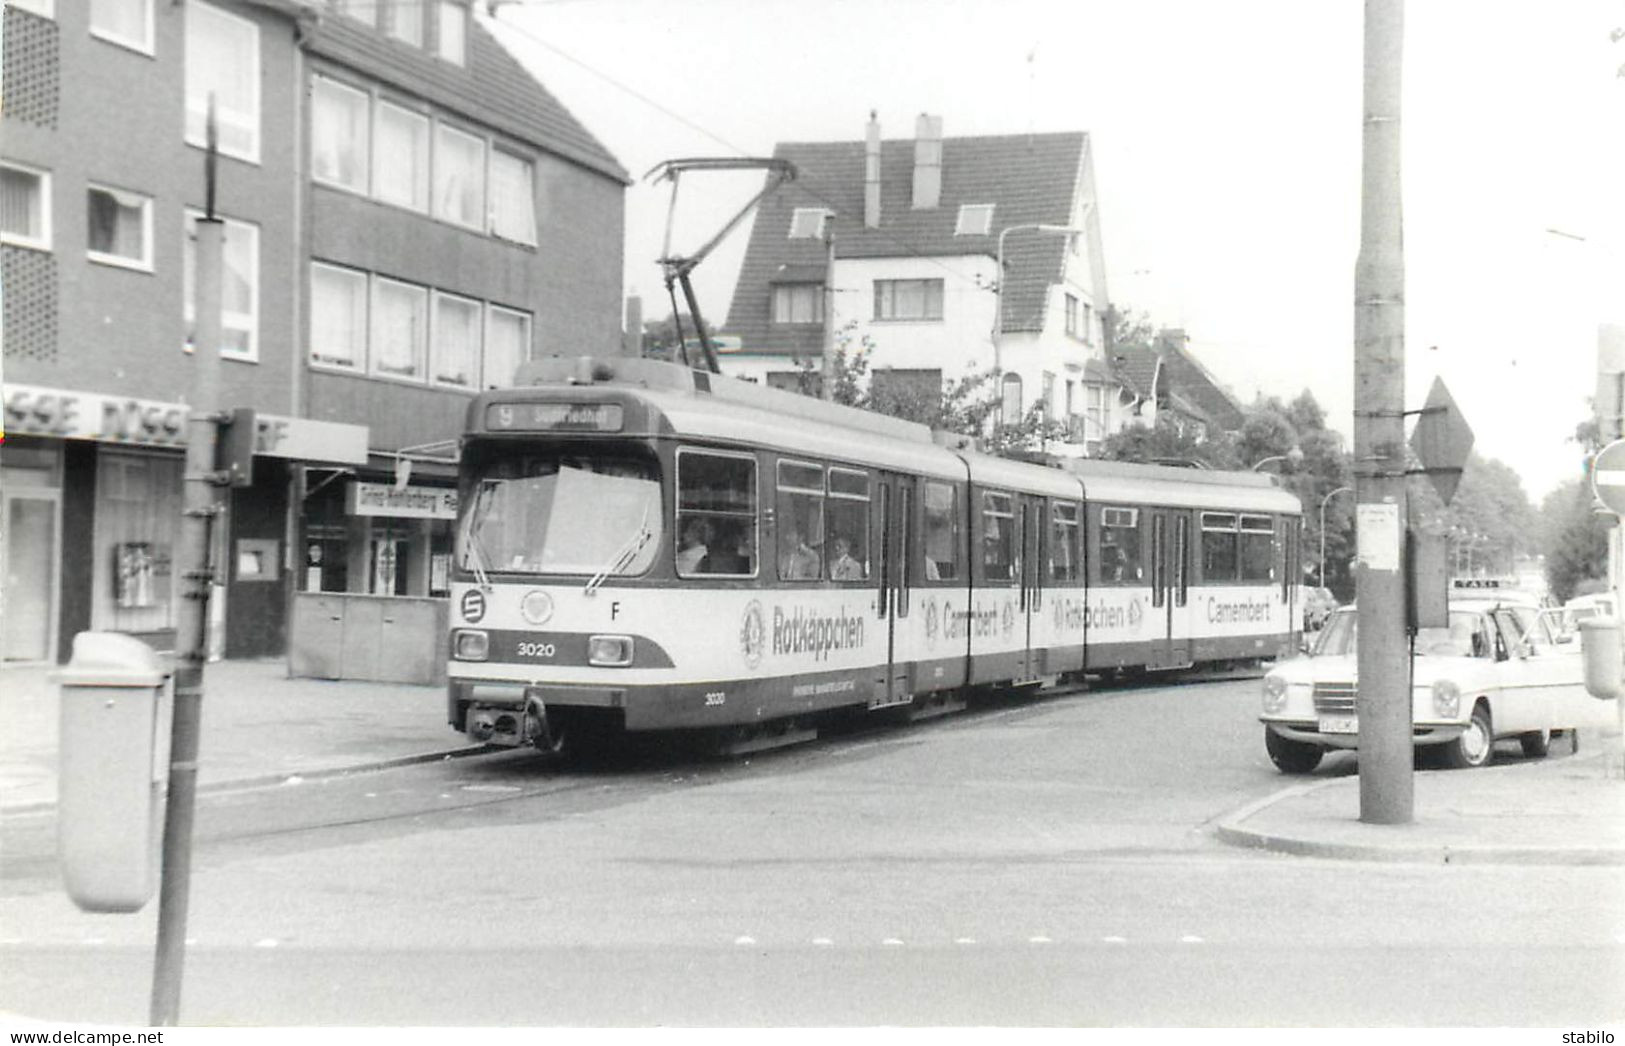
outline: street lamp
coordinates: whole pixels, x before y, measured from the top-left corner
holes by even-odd
[[[1269,456],[1251,465],[1251,471],[1259,471],[1266,465],[1278,461],[1285,461],[1294,466],[1300,463],[1305,456],[1300,446],[1293,446],[1288,452],[1278,455]]]
[[[1320,544],[1318,573],[1317,577],[1321,587],[1326,587],[1326,583],[1324,570],[1326,563],[1326,546],[1325,513],[1328,502],[1338,494],[1353,491],[1353,486],[1342,486],[1331,491],[1321,499],[1319,510],[1319,536]]]
[[[1005,284],[1005,269],[1004,265],[1005,239],[1011,232],[1032,231],[1071,234],[1083,234],[1086,230],[1072,226],[1044,223],[1025,223],[1006,227],[1000,231],[997,241],[995,288],[995,314],[991,335],[994,351],[994,373],[1000,376],[1000,384],[994,393],[1001,397],[1001,418],[1003,413],[1002,400],[1002,339],[1003,295]]]

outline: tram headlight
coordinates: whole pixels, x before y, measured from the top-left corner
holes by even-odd
[[[482,661],[487,659],[489,651],[489,638],[486,631],[475,629],[459,629],[454,632],[452,640],[453,657],[459,660],[474,661]]]
[[[1444,718],[1456,718],[1460,711],[1460,687],[1449,679],[1439,679],[1432,684],[1432,696],[1434,709],[1437,715]]]
[[[1265,712],[1272,713],[1279,712],[1285,706],[1288,692],[1288,683],[1284,677],[1276,675],[1266,675],[1263,681],[1262,690],[1263,708]]]
[[[588,649],[588,658],[591,665],[609,667],[624,667],[632,664],[634,646],[632,638],[628,636],[606,635],[594,635],[589,638]]]

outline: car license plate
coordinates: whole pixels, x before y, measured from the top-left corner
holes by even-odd
[[[1319,732],[1329,734],[1358,734],[1358,718],[1351,716],[1344,717],[1324,717],[1319,720]]]

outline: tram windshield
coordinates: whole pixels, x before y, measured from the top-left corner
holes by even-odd
[[[459,530],[459,566],[480,575],[486,572],[538,574],[633,575],[647,570],[658,552],[662,518],[660,486],[654,464],[630,458],[553,452],[496,459],[478,466]]]

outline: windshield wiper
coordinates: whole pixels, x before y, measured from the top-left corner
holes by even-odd
[[[492,502],[490,495],[495,489],[495,483],[486,480],[481,486],[468,516],[465,534],[465,564],[472,570],[481,591],[492,592],[492,587],[485,565],[485,556],[479,530]]]
[[[591,577],[584,587],[584,592],[589,595],[593,595],[607,577],[619,573],[626,565],[632,561],[653,536],[653,531],[648,527],[651,503],[646,500],[644,512],[639,524],[638,530],[604,567]]]

